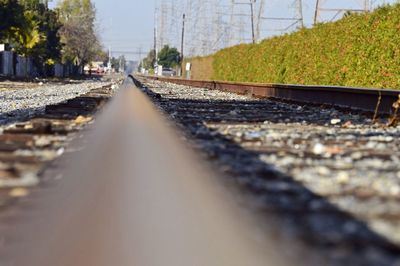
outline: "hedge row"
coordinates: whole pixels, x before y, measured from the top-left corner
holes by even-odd
[[[400,3],[390,6],[383,6],[373,12],[365,14],[354,14],[332,23],[319,24],[310,29],[302,29],[291,34],[267,39],[258,44],[244,44],[221,50],[213,55],[213,70],[211,78],[216,80],[296,84],[316,84],[369,87],[400,88]]]
[[[213,74],[213,57],[211,56],[207,56],[205,57],[195,57],[187,59],[184,60],[184,64],[182,65],[186,66],[186,62],[190,62],[192,65],[190,78],[193,79],[204,80],[208,80],[212,78]],[[184,67],[184,73],[183,77],[187,77],[186,70]]]

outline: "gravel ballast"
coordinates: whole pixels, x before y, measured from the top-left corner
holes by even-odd
[[[44,112],[45,106],[62,102],[88,92],[92,89],[110,84],[110,81],[86,80],[88,81],[79,81],[75,82],[71,81],[69,84],[51,83],[46,84],[41,83],[36,85],[28,84],[26,89],[22,88],[15,89],[12,85],[14,83],[7,82],[3,87],[1,81],[0,84],[1,89],[0,92],[0,125],[3,125],[26,119],[34,115]]]
[[[162,112],[166,113],[184,131],[189,144],[202,153],[220,173],[244,188],[251,196],[248,204],[270,219],[275,219],[279,225],[276,233],[282,236],[300,240],[308,250],[323,256],[323,262],[304,259],[304,265],[400,265],[400,139],[400,127],[385,127],[386,118],[379,120],[377,124],[372,123],[372,115],[329,108],[323,109],[316,107],[248,97],[214,90],[195,88],[156,81],[144,80],[149,95]]]

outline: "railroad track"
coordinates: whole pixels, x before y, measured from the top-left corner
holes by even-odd
[[[103,266],[114,265],[139,265],[143,266],[164,265],[184,266],[191,265],[229,266],[234,265],[265,265],[265,260],[274,265],[288,265],[272,251],[276,249],[269,238],[260,237],[252,219],[245,218],[226,192],[226,188],[219,183],[195,155],[191,154],[177,139],[174,131],[165,126],[165,120],[156,113],[154,107],[138,88],[128,79],[121,87],[117,96],[105,108],[92,127],[88,128],[83,137],[74,141],[69,147],[78,148],[84,143],[85,149],[60,158],[58,164],[63,165],[62,178],[54,180],[54,172],[48,172],[42,177],[51,179],[28,196],[22,198],[17,205],[0,214],[0,235],[2,239],[0,253],[0,265],[24,266],[83,265]],[[82,109],[72,104],[73,113]],[[55,112],[64,111],[65,106],[61,105]]]
[[[196,88],[164,82],[144,77],[134,77],[132,81],[126,80],[115,98],[109,103],[93,125],[67,148],[82,150],[60,158],[57,164],[63,167],[61,180],[51,169],[43,174],[43,180],[53,180],[21,200],[19,204],[0,215],[1,265],[35,266],[104,265],[178,266],[197,265],[221,266],[246,265],[400,265],[399,207],[400,193],[400,171],[399,128],[386,126],[387,116],[371,122],[374,109],[357,110],[305,104],[279,100],[253,98],[254,91],[240,95],[208,88]],[[30,134],[29,130],[43,134],[46,130],[59,129],[58,118],[65,115],[66,126],[78,124],[101,106],[96,97],[82,106],[80,100],[48,108],[45,121],[12,127],[13,134]]]
[[[263,213],[267,220],[274,219],[279,226],[276,233],[287,237],[287,231],[291,232],[293,239],[299,240],[316,254],[324,254],[326,262],[305,262],[305,265],[395,265],[399,264],[400,224],[400,209],[398,205],[400,198],[400,172],[399,127],[386,127],[387,116],[372,122],[373,110],[360,110],[294,103],[280,100],[256,99],[247,95],[236,95],[211,88],[200,88],[201,84],[195,84],[191,87],[174,84],[188,83],[188,81],[166,79],[161,81],[151,78],[139,77],[153,101],[165,114],[185,132],[184,136],[195,149],[203,153],[205,158],[214,165],[216,170],[244,189],[250,197],[248,205]]]
[[[247,95],[260,98],[271,98],[301,103],[333,106],[360,110],[372,112],[376,115],[381,114],[387,115],[397,113],[400,95],[398,90],[362,88],[335,86],[300,85],[286,84],[272,84],[252,83],[234,82],[195,80],[157,76],[141,76],[149,79],[156,80],[194,87],[205,88],[230,92]]]

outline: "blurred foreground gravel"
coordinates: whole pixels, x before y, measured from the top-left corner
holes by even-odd
[[[102,108],[118,89],[121,77],[116,77],[116,79],[108,78],[104,81],[92,80],[85,81],[51,82],[46,84],[9,81],[0,82],[0,207],[4,209],[13,205],[12,199],[24,197],[30,193],[29,189],[34,188],[44,179],[52,180],[59,179],[63,169],[55,160],[67,153],[73,153],[75,149],[68,146],[70,142],[78,138],[85,127],[94,122],[96,112]],[[50,170],[51,174],[45,175],[46,171]]]
[[[259,100],[229,93],[145,80],[149,95],[160,109],[171,117],[184,132],[191,145],[203,153],[216,169],[242,187],[250,196],[247,204],[258,212],[263,213],[268,221],[274,220],[278,226],[274,233],[289,242],[300,241],[310,253],[319,255],[300,258],[299,265],[400,265],[400,135],[400,128],[385,128],[386,119],[381,119],[378,124],[372,124],[371,115],[357,112],[346,112],[331,108],[327,109],[268,100]],[[283,254],[292,252],[286,249]]]

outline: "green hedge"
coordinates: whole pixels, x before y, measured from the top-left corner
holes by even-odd
[[[213,55],[213,74],[212,79],[217,80],[294,84],[316,84],[369,87],[400,88],[400,3],[390,6],[384,6],[371,13],[363,14],[353,14],[333,23],[319,24],[310,29],[302,29],[291,34],[267,39],[258,44],[244,44],[221,50]]]

